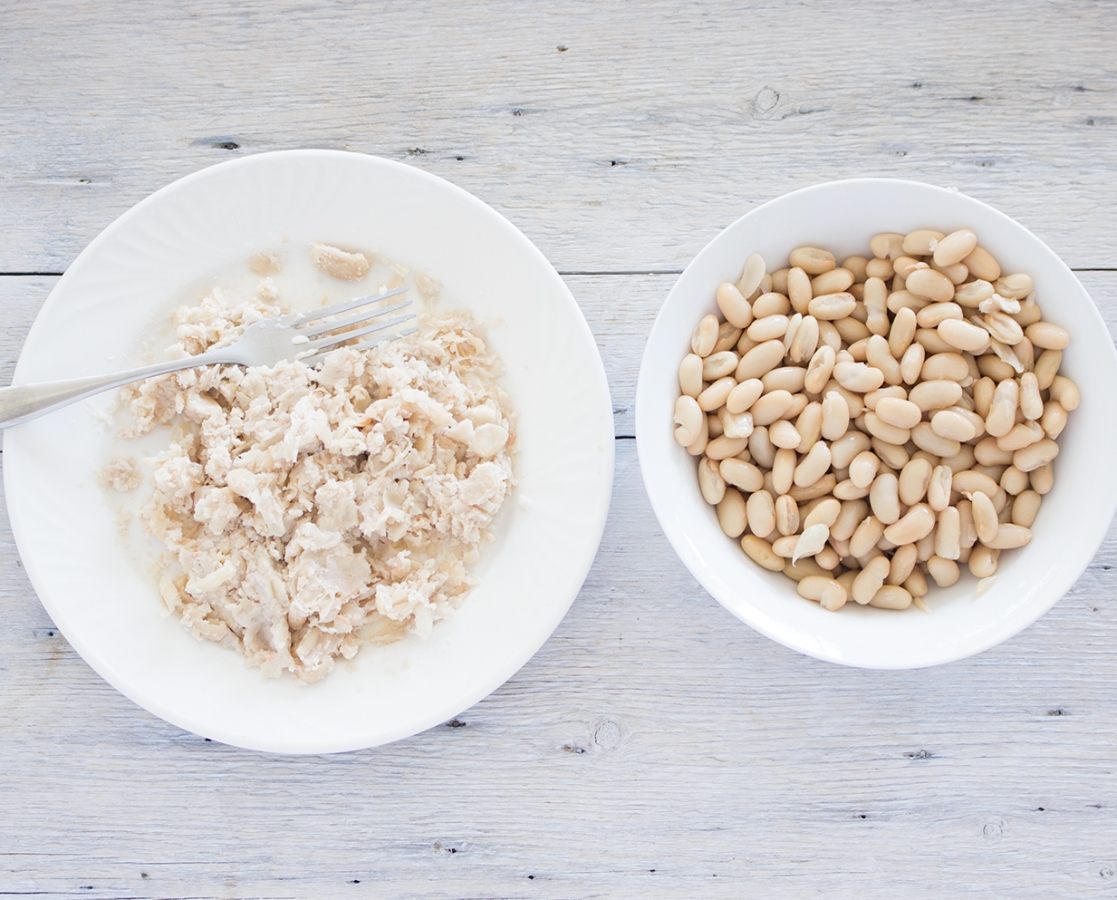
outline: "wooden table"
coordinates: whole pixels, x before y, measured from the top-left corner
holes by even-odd
[[[23,573],[6,517],[0,527],[0,895],[59,897],[958,897],[1117,897],[1117,548],[1112,535],[1082,579],[1044,619],[1004,645],[968,660],[919,672],[856,671],[805,658],[753,633],[700,589],[664,540],[642,488],[632,435],[634,388],[642,345],[660,303],[685,263],[724,226],[766,199],[818,181],[866,174],[908,177],[956,187],[1019,219],[1073,267],[1111,324],[1117,320],[1117,28],[1110,3],[1023,1],[975,5],[928,2],[490,3],[214,2],[148,3],[0,2],[0,383],[7,383],[26,331],[59,274],[101,229],[149,192],[182,175],[234,156],[296,146],[343,148],[405,161],[451,180],[494,206],[527,234],[563,274],[597,336],[616,404],[617,466],[612,511],[597,561],[570,613],[538,655],[494,694],[450,723],[387,747],[328,757],[270,757],[207,742],[141,711],[98,678],[56,632]]]

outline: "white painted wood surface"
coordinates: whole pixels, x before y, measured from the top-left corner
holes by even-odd
[[[1117,530],[1074,589],[1030,630],[979,657],[930,670],[898,673],[852,671],[795,655],[741,626],[696,585],[664,540],[642,489],[633,440],[632,403],[643,340],[676,272],[721,228],[759,202],[814,181],[865,174],[901,175],[959,187],[1026,223],[1069,262],[1117,330],[1117,29],[1108,3],[864,3],[797,2],[597,4],[275,3],[0,3],[0,380],[6,383],[28,327],[59,272],[111,219],[169,180],[231,155],[304,145],[346,148],[407,160],[475,192],[519,225],[564,274],[597,336],[613,390],[618,444],[613,506],[599,557],[572,611],[537,656],[496,693],[451,723],[388,747],[332,757],[271,758],[205,742],[140,710],[101,681],[56,633],[23,574],[5,516],[0,527],[0,895],[63,897],[944,897],[1117,896],[1117,574]]]

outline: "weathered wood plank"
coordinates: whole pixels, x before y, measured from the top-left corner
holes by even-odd
[[[355,879],[378,894],[407,897],[787,896],[818,890],[837,896],[891,896],[934,897],[1011,889],[1015,897],[1043,898],[1111,888],[1117,843],[1117,778],[1111,765],[1117,612],[1112,605],[1117,532],[1079,584],[1041,621],[1010,642],[971,660],[916,672],[865,672],[824,664],[781,648],[736,621],[697,586],[662,537],[642,489],[632,441],[620,441],[614,502],[601,553],[572,611],[540,653],[504,687],[449,725],[381,749],[330,757],[264,757],[196,739],[140,710],[101,681],[53,630],[19,568],[6,520],[0,520],[0,597],[7,623],[0,633],[0,805],[0,890],[98,897],[297,897],[340,893]]]
[[[562,271],[643,271],[681,268],[716,232],[761,201],[818,181],[867,174],[908,177],[954,186],[996,206],[1033,229],[1075,267],[1117,267],[1111,234],[1117,229],[1117,77],[1110,60],[1117,29],[1107,5],[1086,0],[961,6],[944,2],[678,4],[663,0],[634,8],[573,0],[546,7],[511,0],[449,9],[434,2],[377,5],[277,3],[230,7],[214,0],[146,5],[50,2],[8,5],[0,35],[0,178],[0,271],[59,271],[109,222],[155,188],[206,165],[248,152],[308,146],[349,149],[401,159],[448,178],[490,203],[516,223]]]

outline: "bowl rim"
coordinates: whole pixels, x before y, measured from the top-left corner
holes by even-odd
[[[683,269],[662,304],[650,330],[641,361],[636,393],[635,412],[637,453],[646,490],[660,526],[687,569],[718,603],[758,632],[788,648],[821,660],[857,668],[882,669],[914,669],[953,662],[986,651],[1029,627],[1061,599],[1084,572],[1108,533],[1104,526],[1088,537],[1082,566],[1063,566],[1052,580],[1042,602],[1034,602],[1011,617],[1008,624],[984,630],[982,638],[950,652],[933,653],[885,662],[878,659],[857,660],[836,652],[827,643],[791,639],[766,616],[735,606],[723,595],[725,583],[698,559],[674,509],[667,507],[667,499],[652,467],[650,444],[673,441],[656,414],[649,373],[662,363],[656,359],[656,341],[668,312],[688,292],[687,280],[742,224],[767,215],[778,205],[833,190],[866,187],[876,189],[900,185],[955,198],[975,204],[1008,228],[1022,231],[1049,253],[1061,276],[1077,285],[1089,302],[1085,313],[1091,316],[1100,332],[1108,337],[1109,332],[1098,308],[1070,268],[1045,242],[1016,220],[987,203],[957,190],[912,179],[877,177],[856,177],[819,182],[770,198],[720,230]],[[1107,491],[1100,492],[1096,502],[1104,503],[1106,518],[1110,523],[1117,512],[1117,479],[1110,479]],[[1110,338],[1103,349],[1111,369],[1117,372],[1117,349]]]

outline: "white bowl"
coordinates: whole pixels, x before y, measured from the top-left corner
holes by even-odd
[[[316,685],[298,685],[289,677],[268,680],[232,651],[193,639],[174,618],[163,619],[150,562],[119,534],[111,501],[94,476],[113,454],[128,451],[98,415],[111,401],[109,394],[4,432],[4,482],[13,531],[29,576],[50,616],[77,651],[108,681],[137,703],[183,728],[226,743],[275,752],[316,753],[368,747],[409,735],[451,718],[494,690],[529,659],[556,627],[578,592],[599,545],[610,497],[614,446],[612,412],[604,370],[592,334],[565,284],[539,251],[509,222],[470,194],[419,169],[369,156],[329,151],[291,151],[251,156],[197,172],[153,194],[113,223],[86,248],[51,292],[28,337],[15,374],[16,383],[98,374],[140,363],[141,350],[176,305],[183,289],[260,250],[320,241],[373,250],[441,278],[445,306],[472,308],[507,366],[506,384],[517,412],[516,488],[500,514],[498,542],[485,550],[479,583],[453,618],[438,624],[426,642],[411,638],[383,648],[368,647]]]
[[[636,399],[636,437],[644,481],[660,524],[684,563],[707,590],[734,615],[780,643],[814,657],[854,666],[877,668],[911,668],[947,662],[982,651],[1019,632],[1045,612],[1073,585],[1099,547],[1117,506],[1117,472],[1112,461],[1117,439],[1117,354],[1100,314],[1072,272],[1045,244],[1015,221],[971,197],[926,184],[886,179],[858,179],[818,185],[782,196],[747,214],[716,236],[689,264],[669,294],[653,326],[642,361]],[[1061,438],[1054,490],[1045,497],[1028,547],[1003,554],[993,587],[975,598],[975,579],[968,573],[951,589],[932,589],[926,600],[933,611],[929,616],[913,608],[901,613],[849,605],[834,614],[798,597],[793,582],[754,564],[720,529],[713,509],[702,500],[696,481],[696,460],[673,440],[673,405],[679,393],[677,371],[699,317],[718,310],[713,296],[719,283],[738,279],[745,257],[754,250],[763,256],[770,272],[787,264],[789,250],[805,244],[827,248],[838,256],[868,255],[868,240],[874,233],[931,228],[946,232],[970,226],[1007,271],[1031,273],[1044,318],[1067,328],[1073,337],[1061,370],[1081,387],[1082,401]]]

